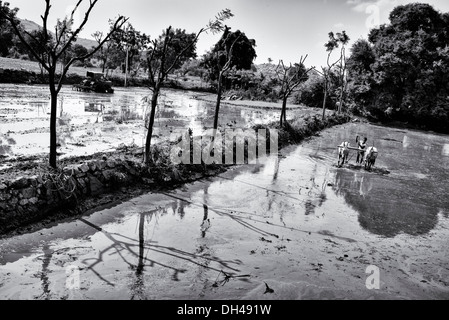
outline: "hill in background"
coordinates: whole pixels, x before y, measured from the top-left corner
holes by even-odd
[[[21,24],[26,31],[31,32],[37,30],[42,29],[42,26],[32,21],[26,19],[22,19],[24,20],[21,20]],[[87,39],[83,38],[78,38],[76,42],[76,44],[82,45],[83,46],[88,49],[89,49],[93,46],[97,46],[97,42],[94,40]],[[54,33],[50,31],[53,35],[55,34]]]

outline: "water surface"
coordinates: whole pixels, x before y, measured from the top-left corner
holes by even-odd
[[[449,228],[447,191],[449,187],[448,170],[448,136],[358,124],[348,124],[329,129],[300,145],[284,149],[279,156],[261,159],[258,165],[239,167],[212,179],[189,184],[180,189],[159,193],[152,193],[106,208],[95,210],[81,219],[60,223],[45,230],[0,241],[0,298],[35,299],[362,299],[449,299],[449,257],[447,243]],[[341,168],[337,168],[337,145],[346,140],[355,143],[355,135],[367,136],[369,145],[374,144],[380,151],[374,170],[368,172],[355,164],[355,157],[350,154],[350,163]],[[381,271],[381,290],[367,290],[365,268],[376,265]],[[81,281],[79,290],[71,290],[66,287],[67,271],[78,267]],[[265,283],[275,290],[272,295],[265,294]]]

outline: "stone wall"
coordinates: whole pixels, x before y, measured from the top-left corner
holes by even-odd
[[[46,216],[53,211],[64,208],[74,208],[79,200],[87,197],[100,195],[108,191],[145,180],[146,184],[151,184],[153,180],[142,177],[143,166],[141,164],[122,160],[94,160],[76,165],[66,167],[60,171],[29,177],[19,177],[12,181],[5,181],[0,183],[0,234],[17,226],[36,221]]]

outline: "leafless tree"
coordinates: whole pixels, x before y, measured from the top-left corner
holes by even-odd
[[[217,96],[215,112],[214,119],[214,131],[213,140],[215,137],[215,132],[218,128],[218,122],[220,106],[221,101],[222,97],[222,84],[224,75],[231,69],[231,63],[232,59],[233,51],[235,45],[239,39],[240,36],[235,39],[230,47],[226,52],[227,57],[225,65],[223,66],[219,72],[217,90]]]
[[[198,31],[192,41],[188,43],[171,58],[173,59],[168,59],[169,53],[173,54],[171,46],[174,39],[172,29],[170,25],[165,31],[165,37],[163,41],[153,40],[149,49],[147,59],[150,88],[152,92],[151,100],[150,104],[151,108],[148,121],[147,133],[145,147],[145,162],[147,165],[151,163],[151,141],[153,132],[155,115],[159,97],[162,86],[168,75],[182,59],[186,58],[186,53],[196,44],[201,34],[210,31],[216,33],[224,29],[223,21],[233,16],[233,15],[229,9],[224,9],[217,15],[213,21],[209,21],[208,25]]]
[[[314,67],[307,69],[305,68],[304,63],[308,55],[304,56],[306,57],[301,56],[299,63],[291,64],[287,67],[281,59],[276,69],[276,74],[279,81],[281,85],[280,94],[282,101],[282,108],[280,120],[281,127],[286,120],[287,101],[289,97],[298,87],[302,83],[307,80],[308,76],[307,75]]]
[[[323,111],[323,120],[325,117],[326,103],[329,91],[330,79],[331,73],[335,66],[339,65],[340,69],[340,78],[342,81],[341,93],[340,98],[340,103],[338,112],[341,112],[342,96],[344,89],[345,63],[345,46],[348,42],[350,40],[345,31],[341,32],[343,33],[339,33],[335,36],[333,32],[329,32],[329,41],[325,45],[327,53],[328,51],[327,64],[327,68],[322,67],[322,72],[317,70],[320,74],[324,76],[324,88]],[[333,51],[338,48],[341,43],[342,48],[339,59],[333,63],[329,62]]]
[[[49,163],[51,167],[57,168],[57,130],[56,128],[58,95],[62,87],[64,79],[70,67],[74,62],[84,60],[90,57],[97,52],[106,41],[108,41],[113,32],[120,28],[128,19],[122,16],[118,17],[108,33],[101,42],[88,53],[81,56],[73,56],[68,62],[64,64],[64,57],[67,51],[76,40],[79,34],[89,20],[90,15],[98,0],[89,0],[89,6],[80,25],[75,30],[71,30],[75,14],[84,0],[78,0],[69,17],[66,17],[62,22],[58,21],[54,34],[53,40],[48,27],[48,20],[51,7],[51,0],[45,0],[45,12],[41,17],[43,25],[42,34],[42,39],[37,39],[30,33],[24,30],[20,25],[20,21],[12,15],[8,15],[4,16],[11,24],[15,32],[20,40],[47,72],[49,77],[49,85],[51,100],[50,131],[50,148]],[[60,74],[56,73],[57,64],[62,62],[63,66]],[[37,52],[31,42],[39,43],[41,47]],[[24,36],[27,35],[29,40]]]

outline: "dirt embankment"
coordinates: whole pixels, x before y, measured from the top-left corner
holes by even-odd
[[[173,144],[166,142],[153,146],[153,163],[149,166],[142,164],[143,149],[135,147],[124,147],[108,153],[99,153],[88,156],[66,158],[59,163],[59,170],[48,168],[47,160],[37,157],[23,158],[8,162],[9,168],[0,170],[0,235],[12,232],[26,232],[35,227],[61,218],[80,215],[93,208],[128,199],[142,192],[164,188],[171,188],[225,171],[229,165],[207,164],[203,163],[194,165],[188,164],[173,165],[170,156]],[[281,127],[276,123],[268,125],[257,125],[253,129],[267,129],[269,142],[270,131],[275,129],[278,136],[278,145],[280,149],[288,144],[297,143],[327,127],[344,123],[351,119],[346,115],[329,114],[324,122],[317,114],[312,116],[306,113]],[[238,100],[239,104],[245,103]]]

